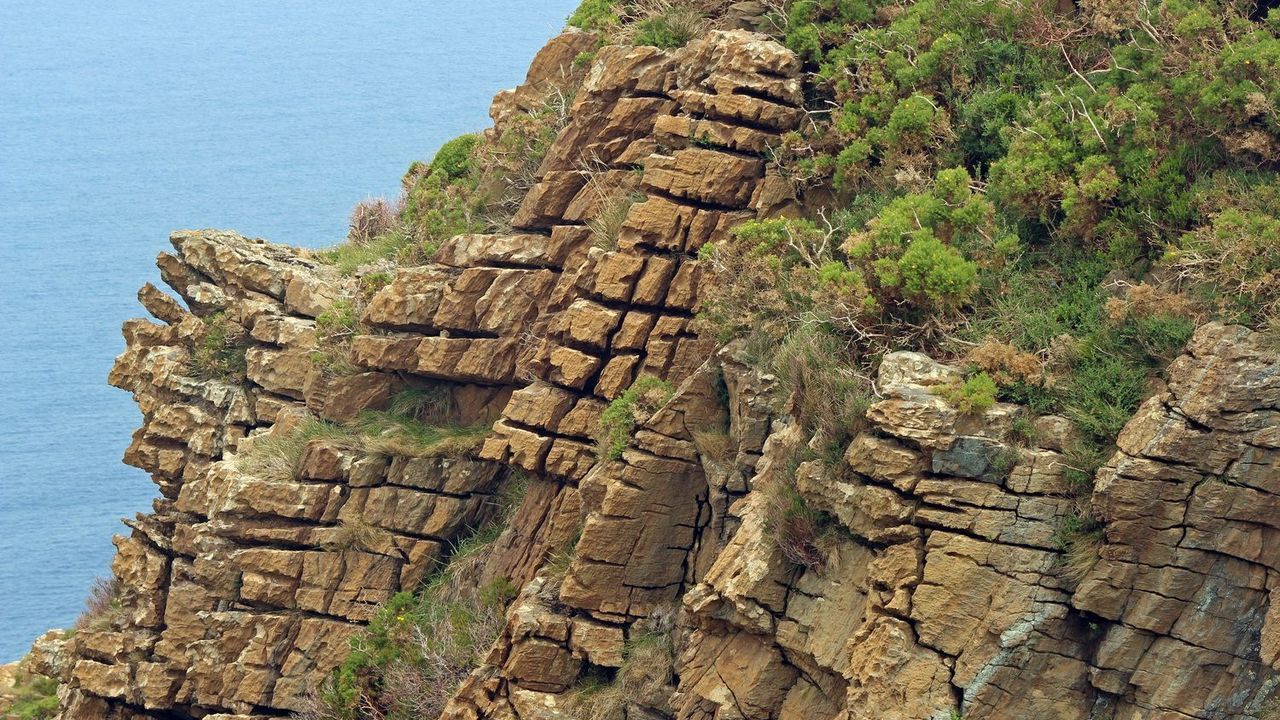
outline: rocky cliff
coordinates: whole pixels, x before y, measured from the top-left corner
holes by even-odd
[[[710,276],[698,252],[742,222],[789,212],[795,190],[766,159],[782,135],[806,123],[799,58],[766,36],[738,30],[708,32],[677,51],[614,44],[600,49],[582,77],[571,112],[505,233],[453,237],[427,265],[399,269],[379,283],[343,276],[309,253],[217,231],[179,232],[158,266],[181,303],[150,285],[138,297],[154,319],[129,321],[111,383],[133,393],[144,418],[125,459],[150,473],[161,491],[152,513],[130,522],[112,567],[122,589],[119,616],[40,656],[41,670],[61,679],[62,718],[255,720],[305,711],[384,603],[430,578],[475,530],[499,520],[500,531],[468,566],[465,584],[506,586],[497,638],[442,711],[451,720],[613,717],[703,720],[1033,718],[1267,718],[1280,664],[1280,610],[1270,602],[1280,574],[1280,365],[1261,335],[1239,326],[1204,324],[1126,428],[1084,500],[1071,488],[1068,422],[1006,403],[964,413],[936,391],[962,378],[961,370],[909,351],[885,354],[873,378],[874,400],[836,460],[819,455],[774,377],[690,326]],[[483,429],[448,449],[361,440],[333,430],[390,407],[405,389],[434,393],[436,423]],[[496,123],[596,42],[574,30],[548,44],[521,89],[498,96]],[[669,383],[611,453],[599,451],[601,416],[644,375]],[[1095,561],[1068,563],[1061,534],[1086,503],[1101,522]],[[210,334],[243,350],[243,381],[192,371],[208,363]],[[602,247],[590,226],[615,190],[632,197],[614,246]],[[360,314],[351,331],[332,332],[334,307]],[[338,335],[351,366],[321,362]],[[815,537],[787,531],[799,507]],[[506,489],[524,478],[524,494],[508,504]]]

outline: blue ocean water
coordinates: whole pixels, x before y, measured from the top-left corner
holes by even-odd
[[[133,294],[144,281],[159,281],[152,262],[174,228],[223,227],[281,242],[320,248],[340,241],[351,205],[364,197],[396,194],[399,176],[413,159],[427,159],[448,138],[486,126],[488,104],[496,90],[517,85],[535,51],[557,31],[578,0],[388,0],[372,3],[307,0],[196,2],[2,0],[0,4],[0,662],[18,658],[41,631],[72,623],[94,578],[108,573],[112,535],[126,531],[118,519],[147,509],[156,490],[145,474],[119,462],[140,417],[127,394],[104,384],[113,359],[121,350],[120,322],[141,313]]]

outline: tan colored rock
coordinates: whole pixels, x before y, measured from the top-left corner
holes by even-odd
[[[454,277],[454,273],[437,266],[428,266],[420,268],[409,268],[398,271],[390,283],[375,294],[366,307],[362,316],[362,321],[371,325],[392,329],[428,328],[436,314],[447,283]]]
[[[313,368],[310,351],[305,349],[273,351],[265,348],[253,347],[246,352],[247,372],[248,378],[268,391],[294,399],[303,399],[308,376]]]
[[[701,120],[680,116],[663,115],[659,117],[655,124],[655,136],[668,143],[686,142],[703,146],[708,145],[722,147],[739,152],[764,153],[772,142],[778,142],[772,134],[752,128],[744,127],[713,120]]]
[[[646,186],[673,197],[716,206],[744,207],[750,199],[754,180],[763,176],[763,161],[700,148],[689,148],[677,151],[672,155],[653,155],[645,163],[644,182]]]
[[[172,325],[180,321],[187,313],[174,299],[148,282],[139,290],[138,297],[140,303],[146,308],[149,313],[158,319]]]
[[[151,473],[163,496],[118,541],[113,571],[123,585],[119,627],[81,632],[42,663],[62,678],[65,720],[141,720],[189,716],[248,720],[294,713],[342,660],[379,603],[419,584],[464,537],[495,516],[500,482],[519,471],[528,476],[526,493],[461,581],[483,589],[505,579],[519,589],[499,638],[443,714],[452,720],[578,717],[575,686],[604,667],[624,672],[635,647],[657,648],[645,663],[653,676],[628,693],[627,718],[698,720],[1008,719],[1260,718],[1280,655],[1275,605],[1280,478],[1277,355],[1252,332],[1220,325],[1202,327],[1124,432],[1095,485],[1092,510],[1105,523],[1099,558],[1079,580],[1065,572],[1062,531],[1078,504],[1064,474],[1072,432],[1061,418],[1037,418],[1034,442],[1012,433],[1024,410],[1009,404],[962,416],[933,391],[961,379],[961,371],[913,353],[888,353],[876,381],[877,398],[837,464],[811,460],[804,451],[815,442],[786,411],[775,382],[690,326],[708,271],[693,255],[746,220],[794,211],[791,189],[757,157],[802,120],[799,58],[763,35],[708,30],[683,49],[605,46],[589,69],[564,67],[595,39],[571,30],[540,55],[525,86],[494,101],[500,123],[562,81],[577,83],[574,105],[513,225],[531,230],[445,240],[434,264],[401,269],[370,299],[311,255],[216,231],[178,232],[160,270],[192,312],[150,286],[139,297],[159,322],[131,321],[110,382],[133,393],[144,416],[125,459]],[[273,464],[244,462],[318,418],[341,424],[380,406],[401,386],[442,389],[431,422],[493,425],[474,459],[371,454],[356,440],[315,440]],[[641,372],[664,378],[677,389],[670,402],[638,423],[619,460],[600,460],[594,442],[604,410]],[[247,330],[249,384],[191,378],[190,356],[213,312]],[[312,366],[316,316],[340,297],[367,303],[350,351],[359,373],[344,376]],[[641,166],[649,198],[630,206],[613,252],[592,245],[602,186],[633,189]],[[734,2],[724,26],[758,23],[764,5]],[[1088,565],[1086,538],[1076,538],[1073,564]]]
[[[798,126],[804,116],[803,109],[745,95],[723,95],[687,90],[680,90],[671,93],[683,110],[732,123],[740,123],[753,126],[764,126],[780,131],[790,130]]]
[[[359,373],[352,375],[330,378],[308,384],[306,396],[308,407],[321,417],[332,422],[343,423],[355,420],[360,412],[367,410],[381,410],[387,407],[400,384],[394,377],[381,373]]]
[[[539,110],[549,93],[573,84],[580,73],[575,62],[579,55],[593,50],[597,43],[597,35],[570,27],[547,43],[534,57],[523,84],[514,89],[499,92],[493,101],[489,113],[496,126],[502,126],[513,112]]]

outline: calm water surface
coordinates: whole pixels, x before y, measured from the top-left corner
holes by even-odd
[[[497,90],[519,83],[535,51],[557,31],[577,0],[431,0],[355,3],[326,0],[231,0],[219,3],[64,0],[58,3],[2,0],[0,15],[0,663],[20,656],[39,632],[74,621],[93,578],[108,573],[112,535],[126,531],[119,519],[147,509],[155,489],[145,474],[119,463],[139,416],[128,395],[104,384],[113,358],[122,350],[121,321],[142,314],[133,294],[144,281],[159,281],[152,262],[174,228],[223,227],[281,242],[320,248],[341,240],[349,207],[363,197],[396,194],[399,176],[411,160],[429,157],[448,138],[486,126],[488,103]]]

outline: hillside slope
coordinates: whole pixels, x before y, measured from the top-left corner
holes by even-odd
[[[738,719],[1273,718],[1280,656],[1280,557],[1270,548],[1280,529],[1280,354],[1271,331],[1276,303],[1276,76],[1208,67],[1210,52],[1280,67],[1275,23],[1226,6],[1168,4],[1137,15],[1101,2],[1071,8],[1009,3],[591,3],[535,59],[525,84],[494,99],[494,129],[455,141],[406,175],[404,202],[358,207],[349,246],[318,255],[218,231],[179,231],[158,266],[181,303],[150,285],[138,297],[154,319],[130,321],[110,382],[134,394],[144,417],[125,460],[152,473],[162,497],[116,541],[116,594],[55,651],[45,645],[30,669],[60,680],[60,718],[90,719],[619,718]],[[1164,89],[1128,84],[1143,32],[1209,87],[1219,82],[1222,130],[1196,152],[1171,147],[1210,119],[1178,116]],[[984,95],[992,77],[1018,99]],[[936,11],[948,22],[934,32],[918,21]],[[1167,132],[1135,136],[1137,125],[1160,121]],[[1254,114],[1232,116],[1236,91]],[[1166,88],[1185,95],[1186,68]],[[1178,33],[1207,38],[1192,50]]]

